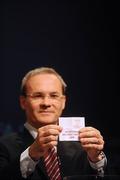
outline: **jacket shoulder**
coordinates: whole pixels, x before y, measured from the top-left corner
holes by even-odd
[[[1,136],[0,139],[0,150],[2,150],[3,152],[3,150],[7,151],[12,154],[13,152],[20,153],[22,151],[22,147],[23,141],[20,135],[18,134],[20,133],[12,133],[10,134]]]

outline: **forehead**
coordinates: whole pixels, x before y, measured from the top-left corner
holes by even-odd
[[[61,82],[57,76],[53,74],[37,74],[29,78],[26,85],[27,89],[30,88],[28,89],[34,90],[38,90],[36,91],[40,90],[39,91],[43,90],[58,89],[62,90],[62,86]]]

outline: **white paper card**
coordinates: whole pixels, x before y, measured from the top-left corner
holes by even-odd
[[[84,127],[85,127],[85,117],[60,117],[59,120],[59,124],[63,129],[59,136],[59,140],[62,141],[79,141],[78,134],[79,134],[79,130]]]

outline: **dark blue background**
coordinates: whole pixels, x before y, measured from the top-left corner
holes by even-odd
[[[49,66],[55,68],[64,78],[68,85],[67,94],[67,105],[63,115],[68,116],[85,116],[87,126],[88,125],[93,126],[100,130],[105,139],[105,143],[107,158],[111,160],[111,164],[117,172],[120,172],[119,166],[120,162],[120,145],[119,122],[119,106],[120,98],[118,86],[119,82],[119,68],[118,64],[119,56],[118,52],[119,48],[119,5],[115,2],[95,0],[96,1],[68,1],[48,1],[43,2],[29,1],[8,1],[0,2],[1,24],[0,68],[0,135],[7,134],[13,131],[17,131],[21,129],[25,119],[24,114],[19,105],[19,92],[21,80],[27,71],[40,66]]]
[[[1,2],[1,32],[2,42],[0,50],[1,52],[0,65],[1,63],[0,80],[1,78],[0,99],[0,135],[5,134],[20,129],[24,121],[24,115],[19,105],[19,92],[21,80],[25,73],[31,69],[40,66],[49,66],[55,68],[64,78],[68,85],[67,94],[68,95],[66,108],[63,115],[68,116],[85,116],[87,124],[98,128],[104,136],[107,141],[116,145],[119,141],[119,100],[118,79],[119,75],[118,60],[118,48],[119,26],[118,6],[119,5],[97,0],[99,1],[79,1],[81,2],[67,1],[62,2],[55,1],[41,2],[31,1],[27,2],[17,1],[16,2],[8,1]]]

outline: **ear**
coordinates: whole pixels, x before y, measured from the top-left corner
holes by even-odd
[[[63,96],[62,109],[66,108],[65,107],[66,101],[66,96]]]
[[[24,96],[20,96],[19,101],[20,99],[20,105],[23,110],[27,109],[26,108],[26,98]]]

